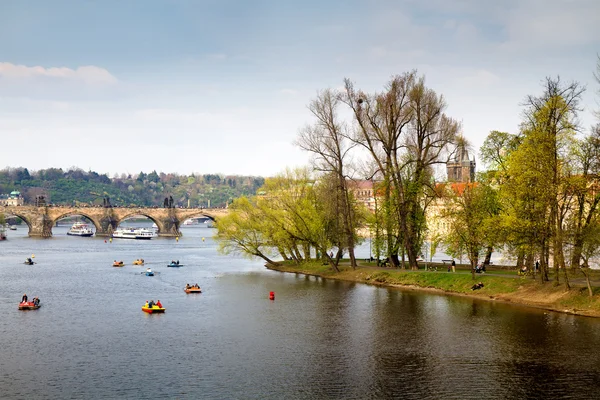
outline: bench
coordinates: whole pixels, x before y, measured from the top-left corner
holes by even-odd
[[[454,260],[452,259],[446,259],[441,261],[443,262],[441,263],[445,264],[449,263],[450,265]]]

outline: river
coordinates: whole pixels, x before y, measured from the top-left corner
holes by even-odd
[[[592,398],[600,396],[600,320],[464,298],[375,287],[266,270],[260,261],[217,254],[212,230],[201,225],[182,228],[184,235],[180,240],[158,238],[147,241],[67,237],[67,226],[55,227],[53,239],[26,238],[26,228],[8,232],[8,240],[0,243],[0,296],[4,309],[0,324],[0,398],[5,399],[151,399],[156,398],[199,399],[507,399]],[[43,306],[37,311],[17,311],[17,305],[23,293],[40,297]],[[144,301],[160,299],[167,311],[162,315],[149,315],[140,311]],[[146,267],[132,267],[131,262],[141,256],[158,275],[150,278],[141,273]],[[200,283],[203,294],[184,294],[185,283]],[[34,254],[37,265],[22,265],[25,258]],[[166,268],[171,259],[185,264],[180,268]],[[113,260],[123,260],[127,266],[118,269],[111,266]],[[269,291],[275,291],[276,301],[268,300]]]

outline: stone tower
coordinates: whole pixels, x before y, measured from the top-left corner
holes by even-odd
[[[447,178],[449,182],[458,182],[469,183],[474,181],[476,164],[475,159],[471,160],[467,149],[463,146],[458,148],[454,159],[447,163]]]

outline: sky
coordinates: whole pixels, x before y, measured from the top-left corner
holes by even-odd
[[[599,86],[592,77],[600,50],[600,1],[594,0],[214,0],[102,0],[33,0],[29,1],[0,1],[0,167],[25,167],[31,170],[74,167],[109,174],[159,172],[272,176],[288,168],[309,164],[309,155],[293,145],[300,129],[312,121],[307,105],[321,89],[342,87],[344,77],[352,80],[356,87],[368,92],[381,91],[391,76],[415,69],[426,78],[427,85],[445,97],[448,115],[462,122],[462,133],[472,144],[475,154],[491,129],[517,133],[526,94],[541,95],[543,78],[558,75],[565,81],[575,80],[587,86],[580,118],[584,130],[595,122],[592,111],[600,108]]]

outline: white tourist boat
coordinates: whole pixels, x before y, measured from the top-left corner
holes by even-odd
[[[184,221],[183,224],[184,226],[195,225],[199,225],[199,223],[198,219],[191,218]]]
[[[154,237],[154,233],[152,230],[144,228],[118,228],[113,232],[112,237],[115,238],[133,239],[144,240],[149,240]]]
[[[94,232],[93,231],[89,225],[85,223],[75,222],[67,233],[67,235],[89,237],[93,236]]]

